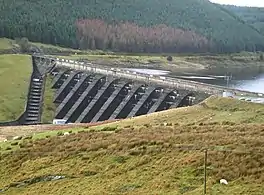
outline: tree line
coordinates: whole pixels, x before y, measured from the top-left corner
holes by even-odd
[[[188,0],[143,0],[110,0],[70,0],[66,1],[60,0],[46,0],[45,2],[32,0],[0,0],[0,37],[14,38],[19,37],[26,37],[31,41],[57,45],[74,48],[93,48],[123,51],[162,52],[219,52],[223,53],[245,51],[264,51],[264,36],[258,31],[240,18],[235,16],[228,10],[221,6],[213,4],[208,1]],[[93,26],[97,33],[92,35],[89,25]],[[97,26],[100,22],[103,26]],[[102,36],[106,33],[106,38]]]
[[[185,31],[180,29],[169,27],[163,24],[158,25],[151,27],[141,27],[133,23],[125,22],[124,23],[118,22],[114,24],[109,24],[101,20],[97,19],[91,19],[93,20],[86,19],[88,20],[80,20],[76,22],[79,45],[81,49],[99,49],[103,50],[108,49],[113,51],[136,52],[165,52],[169,53],[174,52],[209,52],[212,45],[206,38],[191,31]]]

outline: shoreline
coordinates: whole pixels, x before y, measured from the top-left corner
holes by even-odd
[[[83,55],[61,56],[57,56],[62,58],[83,61],[88,61],[95,64],[99,66],[104,66],[114,68],[132,68],[153,69],[169,71],[173,74],[175,73],[177,75],[184,72],[200,74],[207,75],[215,75],[219,76],[224,75],[227,73],[235,76],[239,76],[245,74],[249,74],[256,75],[264,72],[264,61],[260,60],[259,54],[255,53],[255,54],[246,55],[238,54],[222,55],[214,56],[216,55],[200,56],[172,56],[173,60],[168,62],[165,56],[147,56],[115,55]]]

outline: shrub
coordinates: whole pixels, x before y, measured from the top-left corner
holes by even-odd
[[[6,150],[11,150],[12,148],[11,147],[7,147]]]
[[[57,136],[63,136],[63,132],[57,132]]]
[[[167,61],[172,61],[173,60],[172,56],[168,56],[167,59]]]
[[[24,139],[32,139],[32,136],[30,134],[29,136],[25,136]]]
[[[121,164],[121,163],[125,163],[126,161],[126,157],[122,156],[117,156],[113,158],[113,161]]]
[[[109,126],[105,127],[104,127],[100,130],[103,131],[113,131],[117,130],[117,126],[113,127]]]
[[[97,174],[97,172],[93,171],[85,171],[84,174],[86,176],[92,176]]]
[[[10,144],[13,146],[18,145],[18,142],[14,142]]]

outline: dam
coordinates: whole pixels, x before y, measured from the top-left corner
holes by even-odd
[[[52,87],[55,91],[53,103],[57,106],[54,115],[54,119],[62,119],[69,123],[86,123],[128,118],[147,114],[173,108],[188,106],[199,103],[211,95],[220,95],[225,91],[230,91],[234,93],[253,94],[254,93],[217,86],[188,80],[172,78],[159,75],[152,75],[130,71],[129,70],[97,66],[88,62],[85,63],[72,60],[42,56],[32,55],[32,61],[33,71],[32,71],[24,113],[15,121],[6,123],[6,125],[23,125],[40,124],[41,120],[46,78],[49,74],[53,80]]]

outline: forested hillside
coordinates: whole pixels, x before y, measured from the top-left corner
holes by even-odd
[[[227,5],[224,5],[224,8],[234,13],[249,24],[251,25],[258,30],[264,35],[264,8],[250,7],[243,7]]]
[[[89,49],[107,49],[115,51],[138,52],[228,52],[264,50],[264,37],[256,30],[220,6],[211,3],[207,0],[139,0],[70,0],[66,1],[60,0],[46,0],[45,2],[33,0],[0,0],[0,37],[6,37],[10,38],[21,37],[26,37],[30,40],[40,42],[76,48]]]

